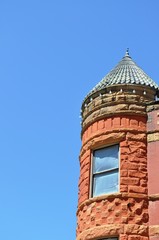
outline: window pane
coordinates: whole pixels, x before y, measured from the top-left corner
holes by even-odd
[[[94,154],[93,161],[93,173],[99,172],[101,171],[108,170],[114,168],[118,168],[118,145],[114,145],[109,147],[97,150],[95,150],[93,156]]]
[[[118,192],[118,170],[115,170],[107,173],[95,175],[93,179],[93,196],[97,196],[108,193]]]

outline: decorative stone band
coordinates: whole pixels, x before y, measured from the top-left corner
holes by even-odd
[[[155,240],[159,239],[159,225],[153,225],[149,226],[149,236],[153,236],[157,238],[152,238]]]
[[[147,140],[148,142],[152,142],[159,141],[159,132],[157,131],[158,132],[148,133],[147,136]]]
[[[98,137],[103,138],[105,134],[106,139],[109,133],[111,136],[112,138],[112,134],[117,133],[114,135],[119,135],[124,134],[124,135],[128,132],[132,132],[137,134],[134,140],[139,138],[140,136],[140,141],[142,141],[145,139],[141,139],[141,134],[146,132],[146,117],[132,116],[118,115],[120,116],[118,116],[111,118],[105,118],[103,119],[93,123],[93,124],[86,128],[82,135],[82,142],[83,146],[87,142],[94,138]],[[114,138],[115,141],[118,140]],[[93,140],[96,142],[97,142],[95,139]],[[118,138],[120,137],[114,136]]]
[[[126,97],[126,95],[136,95],[138,96],[138,100],[142,101],[146,101],[149,102],[154,100],[154,97],[157,91],[148,86],[137,85],[131,84],[116,84],[118,85],[107,86],[107,87],[95,92],[92,94],[86,97],[82,105],[82,112],[84,111],[85,107],[94,100],[102,98],[106,98],[111,101],[112,100],[108,98],[114,95],[112,94],[118,95],[122,95]],[[132,99],[129,96],[127,100]]]
[[[83,122],[83,126],[82,132],[90,125],[97,121],[98,121],[105,118],[109,118],[115,116],[120,116],[124,115],[133,116],[131,115],[138,116],[146,116],[145,107],[143,106],[139,106],[134,104],[130,106],[129,106],[126,104],[118,104],[118,105],[103,107],[102,107],[96,111],[94,111],[89,115],[88,116]]]
[[[115,193],[113,194],[108,194],[92,198],[90,198],[82,203],[83,204],[80,204],[77,210],[77,214],[78,216],[78,212],[82,210],[85,206],[89,206],[91,203],[96,202],[100,202],[102,200],[112,199],[119,198],[128,198],[133,199],[131,198],[137,199],[141,199],[146,200],[148,199],[147,195],[144,196],[143,194],[133,193]],[[131,205],[131,200],[129,201],[130,205]],[[159,198],[159,195],[158,196]]]
[[[76,240],[93,240],[111,236],[120,236],[120,240],[124,240],[128,238],[125,237],[128,236],[130,237],[127,239],[131,239],[148,240],[148,226],[144,225],[132,224],[108,224],[106,225],[93,227],[93,228],[88,229],[80,234],[78,236]]]
[[[151,195],[148,196],[149,201],[159,201],[159,194],[153,194]]]
[[[137,115],[145,115],[146,113],[146,104],[147,104],[154,101],[154,91],[150,90],[149,88],[145,90],[141,87],[142,86],[138,87],[138,91],[133,90],[134,86],[113,86],[111,90],[109,89],[105,89],[106,93],[105,92],[101,92],[87,100],[83,103],[81,115],[82,115],[82,126],[83,130],[90,124],[100,119],[105,117],[109,117],[120,113],[122,114],[124,113],[130,115],[132,114]],[[141,94],[144,90],[146,93],[146,95]],[[125,91],[124,87],[126,87]]]
[[[87,206],[94,202],[97,202],[102,200],[118,198],[137,198],[148,199],[150,201],[159,201],[159,194],[154,194],[147,196],[143,196],[142,194],[132,193],[115,193],[113,194],[109,194],[96,197],[92,198],[89,199],[85,201],[81,204],[79,206],[77,210],[77,214],[78,216],[78,212],[84,208],[84,206]]]

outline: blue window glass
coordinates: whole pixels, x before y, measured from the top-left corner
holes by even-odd
[[[95,196],[117,192],[119,191],[119,185],[118,181],[119,173],[119,145],[115,145],[96,150],[93,153],[93,182],[92,195]]]

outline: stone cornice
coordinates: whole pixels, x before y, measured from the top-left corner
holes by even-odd
[[[149,102],[152,102],[155,94],[156,90],[155,90],[148,86],[139,85],[135,84],[116,84],[118,85],[107,86],[107,87],[97,91],[93,93],[88,97],[87,96],[83,102],[82,106],[82,110],[84,110],[86,104],[89,104],[92,100],[97,98],[100,97],[105,97],[112,96],[113,94],[117,95],[121,94],[128,95],[138,95],[141,100],[143,99]]]
[[[146,95],[141,96],[141,95],[135,93],[115,92],[111,94],[104,94],[101,96],[97,96],[95,99],[91,99],[88,103],[83,106],[82,113],[82,134],[86,128],[91,124],[96,121],[102,119],[119,115],[134,115],[134,116],[138,115],[143,116],[147,116],[146,107],[146,105],[151,101],[152,103],[152,98],[150,101],[150,98]]]

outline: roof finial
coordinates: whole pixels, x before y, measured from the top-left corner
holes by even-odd
[[[125,56],[129,57],[129,48],[127,48],[125,55]]]

